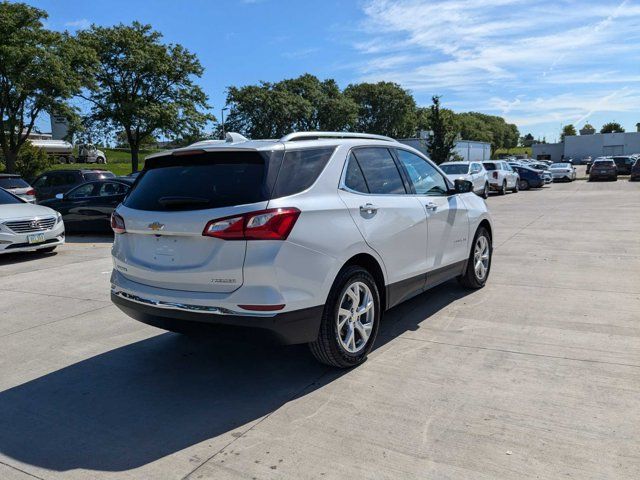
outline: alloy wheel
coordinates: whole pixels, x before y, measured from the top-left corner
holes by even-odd
[[[489,267],[490,253],[489,242],[485,236],[479,236],[474,247],[474,269],[477,279],[481,281],[486,277]]]
[[[372,293],[369,287],[363,282],[353,282],[345,291],[340,302],[336,324],[336,332],[337,338],[341,346],[349,353],[355,354],[364,349],[372,333],[375,319],[375,307]]]

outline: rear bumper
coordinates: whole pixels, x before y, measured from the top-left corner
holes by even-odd
[[[139,298],[135,301],[121,296],[112,290],[111,299],[116,306],[130,317],[140,322],[160,328],[173,331],[184,331],[224,333],[224,330],[247,330],[262,336],[263,334],[281,344],[295,344],[308,343],[317,339],[324,305],[272,315],[239,315],[234,312],[230,314],[224,313],[212,313],[196,310],[194,306],[170,305],[156,306],[142,302],[154,300]]]

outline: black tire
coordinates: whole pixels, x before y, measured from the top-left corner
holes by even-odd
[[[518,193],[520,189],[519,186],[519,180],[517,180],[512,190],[511,189],[512,193]]]
[[[506,180],[507,179],[503,180],[501,188],[498,191],[499,195],[505,195],[507,190],[507,184]]]
[[[309,344],[311,352],[316,359],[322,363],[339,368],[351,368],[364,362],[374,343],[378,330],[381,317],[380,296],[375,280],[367,270],[359,266],[349,266],[340,271],[331,289],[326,302],[317,339]],[[372,294],[374,305],[374,318],[372,331],[364,347],[358,352],[354,354],[347,351],[339,342],[336,322],[341,301],[346,291],[354,282],[361,282],[367,285]]]
[[[50,253],[54,251],[57,247],[58,246],[52,246],[54,247],[49,247],[36,250],[39,253]]]
[[[459,283],[466,288],[477,289],[484,287],[489,276],[490,272],[492,256],[492,239],[487,229],[481,226],[477,230],[472,243],[466,269],[464,274],[458,277]],[[488,249],[489,255],[486,273],[482,279],[476,274],[474,258],[476,244],[481,236],[484,236],[488,243]]]
[[[519,189],[525,191],[523,190],[527,190],[531,187],[530,186],[527,180],[520,180],[519,183]]]
[[[487,199],[488,199],[489,195],[489,184],[487,183],[485,183],[484,189],[483,191],[482,198]]]

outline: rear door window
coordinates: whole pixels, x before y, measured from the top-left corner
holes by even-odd
[[[362,170],[366,183],[371,194],[405,194],[406,192],[402,178],[394,160],[390,152],[385,148],[360,148],[353,151],[353,154]]]
[[[125,200],[124,205],[133,209],[152,211],[167,211],[208,209],[255,203],[268,199],[268,190],[265,186],[265,179],[267,168],[265,164],[265,155],[261,152],[228,151],[203,153],[185,156],[168,156],[147,160],[144,172],[139,178],[136,185]]]
[[[101,197],[110,196],[124,195],[128,191],[129,187],[121,183],[111,182],[106,182],[101,184],[97,195]]]
[[[335,150],[335,147],[322,148],[310,149],[287,151],[284,156],[283,162],[279,172],[272,196],[272,198],[277,198],[292,195],[303,191],[310,187],[316,180],[326,165],[331,156]]]

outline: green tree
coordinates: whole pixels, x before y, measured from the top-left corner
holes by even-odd
[[[615,122],[610,122],[603,125],[600,132],[601,133],[605,134],[606,133],[621,133],[625,132],[625,129],[619,123]]]
[[[200,131],[206,123],[215,118],[205,112],[208,108],[207,97],[194,80],[202,76],[203,68],[195,55],[178,44],[162,44],[162,34],[153,30],[151,26],[135,22],[130,25],[121,24],[111,27],[94,26],[77,34],[81,41],[96,52],[98,60],[94,82],[85,98],[92,103],[90,118],[102,125],[104,129],[114,132],[124,130],[131,153],[133,171],[138,171],[139,151],[143,141],[150,136],[155,136],[161,133],[170,136],[181,136],[189,132]]]
[[[5,2],[0,2],[0,147],[9,173],[17,169],[16,162],[38,117],[43,113],[55,113],[71,119],[76,116],[76,111],[67,102],[82,89],[90,75],[87,70],[93,59],[92,52],[81,47],[70,34],[50,31],[44,28],[42,21],[48,17],[45,11],[20,3]]]
[[[456,138],[459,133],[452,112],[440,108],[440,96],[433,96],[430,108],[429,123],[430,128],[433,133],[428,142],[428,150],[430,157],[436,164],[440,164],[449,160],[454,147]]]
[[[462,137],[466,140],[474,140],[487,142],[491,144],[491,156],[493,157],[497,149],[502,148],[510,149],[516,147],[520,136],[516,124],[508,124],[502,117],[483,114],[476,112],[466,112],[456,115],[456,120],[459,126]]]
[[[577,132],[573,124],[568,124],[563,127],[560,138],[562,142],[566,136],[573,136],[577,135]]]
[[[535,143],[535,139],[533,135],[531,133],[527,133],[527,134],[520,138],[520,144],[524,147],[530,147]]]
[[[358,105],[358,114],[357,121],[351,130],[384,135],[396,138],[414,137],[418,129],[416,104],[412,95],[397,84],[389,82],[381,82],[377,83],[363,83],[349,85],[343,92]]]
[[[356,122],[357,105],[342,93],[334,80],[330,79],[322,81],[312,75],[306,74],[297,78],[284,80],[275,83],[263,82],[259,84],[240,87],[229,87],[227,91],[227,103],[230,107],[230,112],[225,122],[226,131],[235,131],[252,138],[278,138],[293,131],[334,130],[338,131],[348,129]]]
[[[595,129],[591,124],[588,123],[584,125],[582,129],[580,129],[580,135],[590,135],[595,134],[596,130]]]

